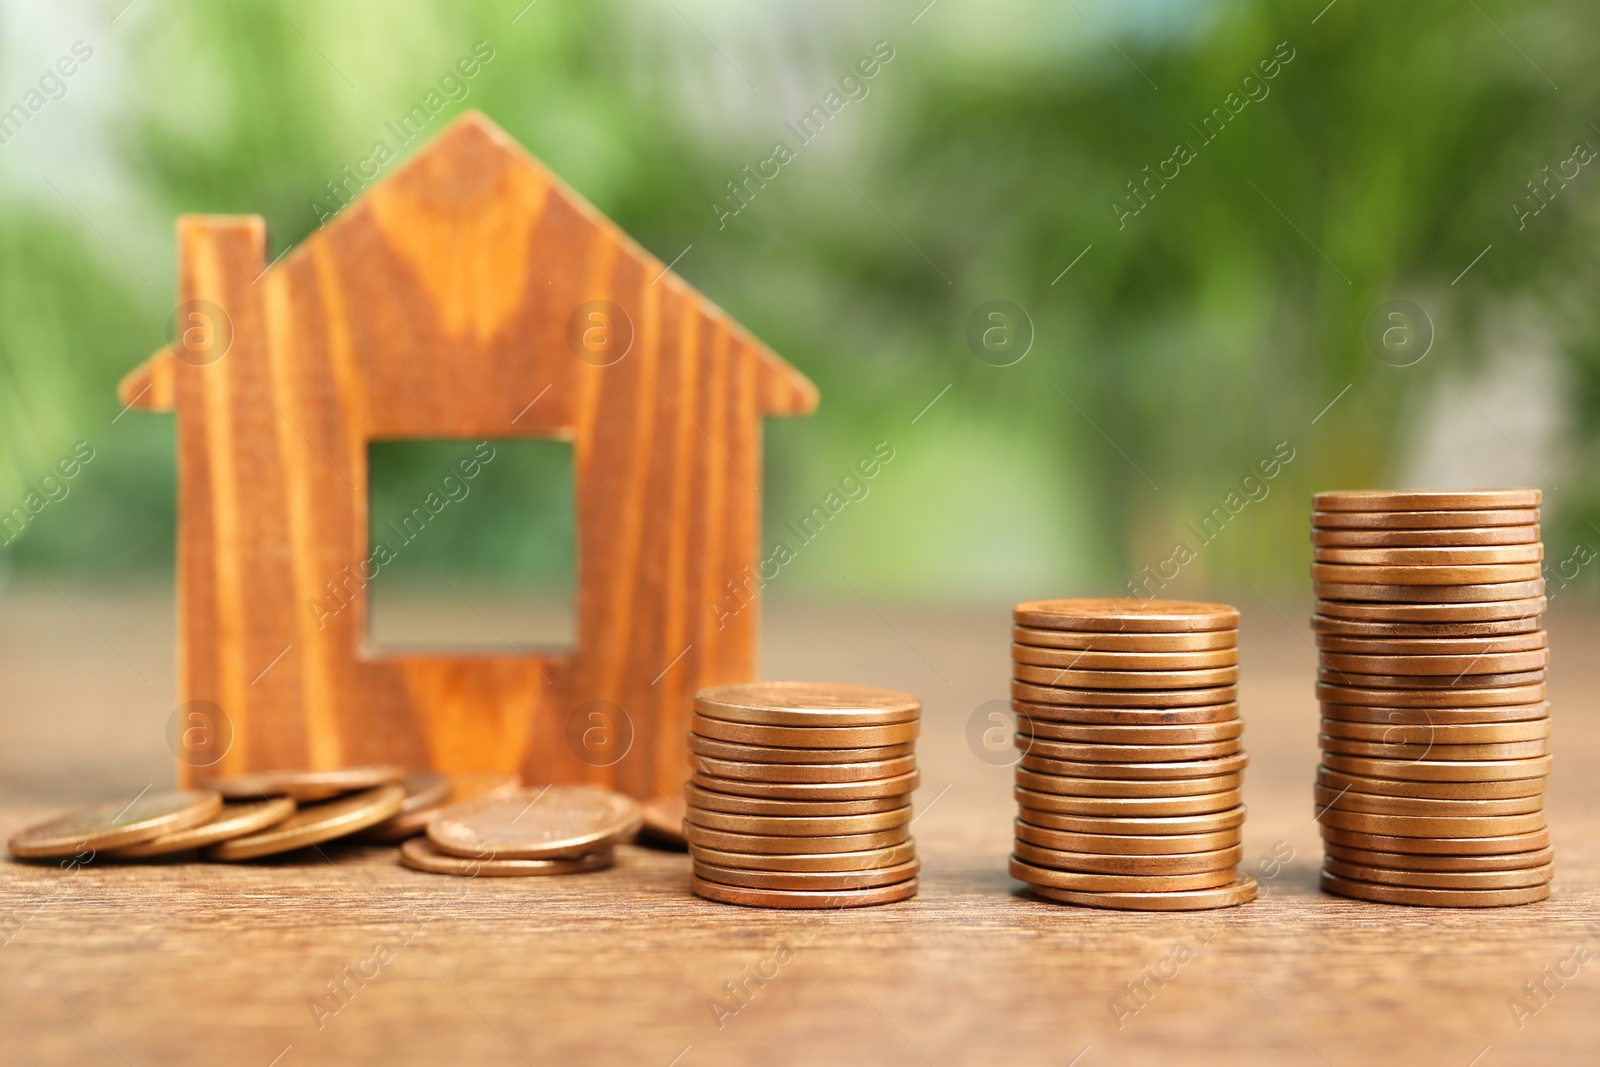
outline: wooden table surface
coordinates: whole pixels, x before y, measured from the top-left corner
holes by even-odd
[[[1244,610],[1242,697],[1248,743],[1246,865],[1293,853],[1255,904],[1223,912],[1153,915],[1066,908],[1029,899],[1004,870],[1014,812],[1009,769],[984,763],[967,747],[966,721],[977,706],[1006,693],[1008,610],[942,613],[883,605],[768,610],[763,641],[765,675],[879,683],[916,691],[926,703],[916,837],[924,865],[921,896],[908,903],[850,912],[765,912],[706,903],[689,895],[686,857],[629,846],[611,871],[562,878],[454,880],[405,871],[388,848],[333,848],[271,864],[92,866],[74,873],[8,861],[0,870],[0,1063],[303,1065],[315,1063],[456,1064],[1044,1064],[1183,1063],[1544,1065],[1592,1061],[1600,1026],[1600,925],[1600,774],[1600,737],[1587,696],[1600,680],[1600,617],[1571,612],[1551,617],[1556,763],[1548,803],[1559,868],[1553,898],[1541,905],[1481,912],[1401,908],[1345,901],[1317,891],[1319,844],[1310,806],[1317,723],[1303,610],[1279,599],[1293,625],[1254,595],[1236,600]],[[170,595],[39,586],[1,592],[0,830],[5,833],[74,803],[121,797],[172,779],[162,731],[173,706]],[[312,1006],[341,980],[347,991],[337,1012]],[[749,989],[742,1006],[728,997],[729,982]],[[1531,1000],[1526,982],[1550,989]]]

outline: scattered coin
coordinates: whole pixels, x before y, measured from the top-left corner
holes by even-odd
[[[1168,911],[1203,910],[1235,906],[1255,900],[1258,889],[1257,882],[1249,875],[1243,875],[1236,883],[1220,887],[1198,890],[1158,892],[1084,892],[1030,884],[1030,891],[1046,900],[1085,906],[1125,910]]]
[[[406,839],[400,847],[400,862],[406,867],[429,873],[467,877],[519,877],[556,875],[586,872],[609,867],[614,863],[614,852],[610,847],[568,858],[552,859],[533,859],[463,856],[439,851],[426,836]]]
[[[348,793],[371,789],[389,782],[399,782],[405,777],[405,769],[396,765],[372,765],[321,771],[307,770],[284,770],[255,772],[216,780],[210,785],[229,800],[254,800],[275,796],[289,796],[301,803],[328,799]]]
[[[486,854],[498,859],[548,859],[569,858],[601,850],[632,837],[642,823],[637,801],[618,793],[592,786],[547,786],[536,789],[524,788],[504,797],[485,797],[446,808],[427,827],[427,837],[438,850],[459,856],[482,857]]]
[[[406,774],[402,782],[406,789],[406,798],[399,813],[384,822],[363,831],[358,837],[360,841],[372,843],[392,843],[423,833],[428,823],[452,797],[454,786],[450,778],[441,774],[425,771],[414,771]]]
[[[128,801],[113,801],[79,809],[24,829],[11,837],[7,845],[12,855],[21,858],[55,858],[75,855],[92,850],[96,852],[134,845],[207,822],[222,809],[222,796],[210,788],[175,792],[152,793],[145,791]]]
[[[683,834],[684,813],[687,807],[687,802],[681,793],[676,797],[656,796],[641,802],[641,835],[652,843],[680,849],[687,848],[687,840]]]
[[[106,857],[122,860],[150,858],[198,849],[223,841],[253,833],[277,825],[296,811],[296,802],[290,797],[273,797],[265,800],[224,804],[210,821],[186,829],[174,830],[148,841],[106,851]]]
[[[399,811],[405,800],[405,787],[397,782],[389,782],[374,788],[302,806],[287,818],[269,828],[214,844],[202,852],[206,859],[225,861],[239,861],[291,851],[341,838],[382,822]]]

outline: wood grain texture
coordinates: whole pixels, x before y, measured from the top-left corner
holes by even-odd
[[[89,869],[65,879],[55,869],[0,862],[0,920],[15,925],[0,950],[0,1062],[211,1065],[409,1064],[620,1064],[651,1067],[761,1064],[1010,1065],[1185,1064],[1411,1065],[1541,1067],[1590,1063],[1600,1002],[1600,959],[1585,963],[1520,1029],[1507,1004],[1584,942],[1600,950],[1600,780],[1600,731],[1590,710],[1600,668],[1586,652],[1600,637],[1600,616],[1551,613],[1556,758],[1548,800],[1558,868],[1550,902],[1489,913],[1412,909],[1341,900],[1316,890],[1314,649],[1264,602],[1243,594],[1241,707],[1252,764],[1245,775],[1247,865],[1255,867],[1285,843],[1295,854],[1256,904],[1208,916],[1105,913],[1033,902],[1004,873],[1012,832],[1011,770],[974,759],[964,733],[972,709],[1006,693],[1010,604],[961,616],[878,603],[888,621],[859,601],[798,615],[768,607],[762,657],[772,677],[815,676],[908,689],[926,701],[915,836],[924,864],[921,895],[910,903],[820,917],[723,907],[689,895],[687,857],[627,847],[613,870],[561,879],[451,881],[398,868],[393,850],[363,849],[224,868],[185,864]],[[12,589],[0,601],[0,666],[12,693],[0,725],[0,828],[8,831],[69,804],[133,793],[170,772],[161,730],[170,711],[170,676],[159,667],[172,623],[164,595],[133,602],[73,587],[64,590],[110,641],[104,643],[54,591]],[[373,955],[375,944],[399,945],[390,961],[321,1026],[309,1003]],[[709,1004],[781,950],[795,953],[720,1026]],[[1131,983],[1149,982],[1147,1003],[1119,1027],[1107,1004]],[[1182,941],[1198,951],[1165,985],[1146,979]],[[151,677],[148,686],[110,645]]]
[[[178,413],[180,697],[217,703],[236,728],[232,751],[211,769],[180,768],[190,782],[246,769],[390,762],[447,770],[520,770],[528,780],[608,782],[640,797],[675,788],[685,777],[689,699],[699,687],[753,677],[756,610],[724,616],[715,606],[758,562],[762,416],[808,413],[818,398],[812,385],[622,233],[479,114],[471,112],[269,269],[265,225],[259,217],[185,217],[179,222],[180,309],[202,300],[222,309],[233,335],[227,354],[209,363],[175,343],[129,375],[120,388],[124,404]],[[574,447],[578,578],[575,649],[556,653],[511,649],[483,654],[381,654],[368,647],[365,581],[373,569],[367,510],[367,445],[371,440],[433,438],[471,442],[509,437],[560,438]],[[568,717],[592,699],[617,704],[633,723],[634,748],[614,767],[591,767],[566,740]],[[632,348],[609,366],[579,357],[569,340],[569,321],[589,301],[611,301],[631,322]]]

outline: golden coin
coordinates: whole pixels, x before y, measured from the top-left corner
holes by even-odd
[[[1225,869],[1232,871],[1243,858],[1243,846],[1238,845],[1202,853],[1130,855],[1066,851],[1032,844],[1019,834],[1014,844],[1014,855],[1022,861],[1051,869],[1089,874],[1107,874],[1164,877],[1207,873]]]
[[[693,824],[707,829],[754,835],[795,836],[844,836],[883,831],[907,825],[912,821],[912,807],[907,804],[885,812],[857,815],[821,817],[756,816],[692,809],[685,818]]]
[[[771,872],[737,868],[728,868],[698,861],[693,864],[693,877],[720,885],[756,889],[816,891],[831,891],[869,888],[900,883],[919,874],[921,862],[914,858],[893,866],[859,871],[831,872]]]
[[[124,860],[149,858],[202,848],[215,843],[262,830],[280,823],[296,810],[296,802],[290,797],[275,797],[260,801],[224,804],[219,812],[208,822],[189,828],[170,832],[148,841],[107,851],[103,854],[110,858]]]
[[[1129,598],[1074,598],[1024,602],[1014,608],[1014,624],[1026,627],[1061,630],[1118,633],[1182,633],[1202,631],[1237,630],[1239,613],[1236,608],[1221,604],[1168,600],[1144,600]]]
[[[1511,852],[1525,852],[1549,846],[1549,831],[1545,829],[1501,836],[1446,838],[1433,836],[1413,837],[1377,834],[1325,826],[1320,826],[1322,839],[1327,843],[1375,851],[1445,855],[1492,855]]]
[[[1243,752],[1222,758],[1164,763],[1156,762],[1112,762],[1063,760],[1062,777],[1120,779],[1185,779],[1208,778],[1241,772],[1248,765],[1248,756]]]
[[[1444,799],[1368,794],[1345,789],[1333,789],[1319,785],[1314,790],[1314,810],[1320,813],[1325,808],[1374,814],[1444,817],[1518,815],[1542,810],[1544,802],[1543,794],[1501,799]]]
[[[1502,723],[1456,724],[1441,714],[1439,722],[1355,723],[1326,718],[1322,719],[1322,732],[1326,735],[1345,739],[1372,742],[1412,744],[1473,744],[1521,742],[1548,738],[1550,734],[1550,721],[1547,715],[1539,719]]]
[[[75,810],[22,830],[11,837],[7,846],[12,855],[21,858],[55,858],[134,845],[171,833],[208,822],[221,810],[223,801],[217,792],[207,789],[152,793],[147,789],[129,801],[112,801]]]
[[[1324,767],[1318,767],[1316,784],[1336,791],[1350,789],[1367,794],[1425,799],[1454,800],[1497,800],[1543,796],[1547,783],[1545,777],[1483,781],[1408,781],[1347,774]]]
[[[482,796],[507,796],[521,785],[520,775],[508,772],[458,772],[447,775],[449,790],[444,798],[430,806],[419,808],[412,807],[413,797],[408,790],[407,808],[391,819],[353,836],[356,841],[379,843],[393,843],[425,832],[428,824],[448,803],[461,803]]]
[[[1442,725],[1505,724],[1547,720],[1549,715],[1548,701],[1531,703],[1467,708],[1394,708],[1328,703],[1321,704],[1324,721],[1425,727],[1431,724]]]
[[[405,800],[405,788],[397,782],[389,782],[375,788],[325,801],[301,806],[289,817],[266,829],[211,845],[201,853],[207,860],[238,861],[287,852],[341,838],[381,822],[398,812]]]
[[[1051,793],[1050,777],[1019,771],[1017,788],[1028,793],[1028,804],[1041,809],[1082,816],[1113,817],[1165,817],[1214,813],[1237,807],[1241,801],[1241,793],[1237,790],[1198,795],[1160,798],[1086,797]]]
[[[1485,509],[1538,508],[1543,495],[1539,489],[1492,489],[1467,491],[1449,490],[1356,490],[1317,492],[1313,497],[1313,508],[1319,511],[1440,511]]]
[[[1541,633],[1542,620],[1537,611],[1516,617],[1473,621],[1383,621],[1333,617],[1321,614],[1313,615],[1311,622],[1312,631],[1320,635],[1339,635],[1354,638],[1403,639],[1416,638],[1454,638],[1459,639],[1497,637],[1503,635]],[[1354,605],[1361,610],[1369,605]]]
[[[446,853],[477,858],[518,859],[547,859],[568,858],[598,851],[633,837],[642,821],[638,803],[628,796],[595,786],[545,786],[537,789],[525,788],[505,796],[487,797],[447,807],[427,827],[427,836],[435,847]]]
[[[1064,742],[1019,735],[1015,741],[1018,748],[1040,757],[1073,762],[1159,763],[1163,764],[1223,758],[1240,753],[1243,747],[1238,739],[1182,745],[1125,745]]]
[[[1324,872],[1320,880],[1321,887],[1327,892],[1373,902],[1432,907],[1494,907],[1518,905],[1537,902],[1548,898],[1550,891],[1548,883],[1538,886],[1516,889],[1488,890],[1455,890],[1386,886],[1346,879]]]
[[[1207,910],[1236,906],[1253,901],[1257,894],[1257,883],[1250,875],[1242,875],[1238,881],[1228,885],[1204,890],[1148,893],[1134,892],[1113,893],[1066,890],[1036,885],[1030,886],[1030,891],[1041,898],[1055,902],[1115,910],[1172,911]]]
[[[1546,694],[1544,683],[1486,688],[1457,688],[1433,689],[1421,688],[1383,689],[1331,684],[1318,681],[1316,693],[1319,701],[1325,704],[1360,705],[1393,708],[1469,709],[1479,707],[1501,707],[1545,702]]]
[[[1535,565],[1545,557],[1542,543],[1536,541],[1530,544],[1491,546],[1457,546],[1358,548],[1319,546],[1314,547],[1314,563],[1385,568],[1445,567],[1481,567],[1513,564]],[[1363,576],[1358,581],[1375,580]],[[1496,581],[1505,579],[1494,578],[1486,580]],[[1334,581],[1343,580],[1338,578],[1327,578]]]
[[[1380,618],[1405,618],[1396,611],[1424,606],[1436,612],[1447,612],[1440,617],[1445,620],[1482,617],[1477,608],[1485,605],[1505,605],[1499,609],[1503,613],[1513,612],[1512,606],[1523,601],[1542,599],[1545,591],[1542,578],[1463,584],[1404,584],[1392,581],[1386,584],[1317,580],[1313,582],[1313,593],[1319,599],[1318,610],[1324,613],[1338,615],[1346,609],[1341,602],[1377,602],[1365,604],[1367,608],[1382,607],[1386,612]]]
[[[1447,694],[1457,690],[1481,691],[1491,689],[1503,689],[1541,684],[1547,680],[1546,669],[1498,674],[1476,674],[1457,676],[1383,675],[1318,669],[1318,681],[1368,690],[1391,689],[1416,691],[1421,690]]]
[[[1550,756],[1496,761],[1403,761],[1323,754],[1322,765],[1331,770],[1374,777],[1416,781],[1476,782],[1534,778],[1548,775],[1552,760]]]
[[[1119,726],[1150,726],[1224,723],[1238,720],[1238,705],[1234,703],[1185,707],[1116,708],[1108,707],[1083,707],[1061,704],[1041,704],[1020,700],[1012,700],[1012,710],[1019,720],[1024,719],[1037,723],[1070,723]]]
[[[1117,875],[1086,873],[1053,869],[1025,861],[1014,854],[1009,859],[1009,870],[1012,877],[1032,885],[1091,892],[1172,892],[1213,888],[1231,883],[1236,879],[1236,871],[1230,868],[1180,875]]]
[[[692,821],[695,814],[692,810],[685,824],[685,835],[689,842],[692,857],[701,846],[720,851],[742,853],[801,854],[858,852],[898,845],[911,839],[908,827],[902,826],[880,831],[848,835],[806,836],[762,835],[716,830],[699,826]]]
[[[1015,825],[1015,839],[1039,846],[1072,852],[1140,857],[1154,855],[1198,853],[1232,848],[1241,844],[1242,832],[1238,828],[1211,833],[1168,835],[1118,835],[1092,834],[1043,828],[1019,818]]]
[[[694,710],[704,717],[744,724],[803,728],[880,726],[913,721],[920,717],[921,705],[915,696],[898,691],[857,685],[801,682],[749,682],[714,686],[702,690],[695,695]]]
[[[425,837],[414,837],[403,842],[400,849],[400,862],[406,867],[424,872],[470,878],[477,877],[519,877],[556,875],[586,872],[609,867],[614,861],[614,852],[610,847],[573,857],[556,859],[508,859],[489,856],[478,858],[441,852]]]
[[[1013,663],[1013,679],[1020,682],[1074,688],[1092,688],[1116,690],[1197,689],[1234,685],[1238,679],[1238,667],[1230,667],[1198,670],[1150,671],[1139,670],[1115,671],[1073,670],[1067,668],[1039,667]]]
[[[918,880],[914,878],[893,885],[857,890],[802,891],[798,890],[766,890],[727,886],[692,877],[691,889],[698,896],[718,902],[753,907],[799,909],[835,909],[885,904],[905,900],[915,896],[918,890]]]
[[[689,746],[691,754],[744,762],[821,764],[830,763],[870,762],[897,758],[913,754],[915,747],[913,742],[868,748],[824,749],[753,745],[707,738],[691,733],[689,737]]]
[[[1214,723],[1141,726],[1063,723],[1036,721],[1024,716],[1018,716],[1018,733],[1022,736],[1059,741],[1140,745],[1208,744],[1235,740],[1243,734],[1244,723],[1238,719]]]
[[[1424,600],[1458,600],[1462,598],[1445,595],[1439,586],[1481,586],[1524,583],[1540,579],[1542,571],[1538,563],[1403,566],[1319,563],[1313,562],[1310,572],[1315,583],[1381,587],[1392,586],[1413,589],[1426,586],[1427,594],[1414,594]],[[1510,597],[1488,597],[1484,599],[1506,599]],[[1375,599],[1364,595],[1354,599]]]
[[[1393,639],[1336,636],[1331,634],[1319,636],[1316,643],[1320,653],[1365,656],[1471,656],[1543,651],[1547,649],[1548,637],[1543,630],[1497,636],[1456,638],[1440,637]]]
[[[1531,851],[1476,855],[1437,855],[1375,851],[1324,842],[1325,857],[1367,867],[1415,871],[1470,872],[1523,870],[1547,865],[1553,862],[1554,850],[1548,846]]]
[[[700,788],[690,783],[684,790],[685,803],[697,809],[766,816],[840,816],[889,811],[904,805],[907,793],[903,790],[882,796],[856,799],[805,800],[735,795]]]
[[[1312,526],[1318,529],[1378,529],[1401,530],[1437,529],[1466,529],[1511,526],[1537,526],[1540,521],[1539,508],[1495,508],[1472,510],[1347,511],[1319,510],[1312,513]]]
[[[905,775],[916,768],[916,756],[906,756],[886,761],[831,764],[771,763],[738,762],[702,756],[691,756],[691,763],[697,775],[774,783],[833,783],[873,781]]]
[[[406,798],[399,813],[390,819],[360,833],[356,839],[368,843],[392,843],[423,833],[436,812],[451,799],[454,787],[451,779],[444,775],[426,771],[408,772],[402,782],[406,789]]]
[[[1323,752],[1395,760],[1429,759],[1434,760],[1486,760],[1519,759],[1546,755],[1550,752],[1548,742],[1544,739],[1501,743],[1445,744],[1434,742],[1414,743],[1361,741],[1324,735],[1319,735],[1319,746]]]
[[[1548,648],[1527,651],[1496,653],[1485,651],[1468,654],[1381,655],[1340,653],[1326,650],[1319,652],[1319,663],[1324,668],[1375,675],[1473,676],[1519,672],[1542,669],[1549,664]]]
[[[641,836],[656,844],[682,849],[686,847],[687,841],[683,834],[683,824],[687,801],[681,793],[675,799],[659,795],[641,802]]]
[[[804,728],[745,724],[709,718],[696,713],[692,717],[692,732],[706,738],[763,746],[829,749],[881,747],[912,742],[920,733],[920,723],[914,720],[885,726]]]
[[[1524,870],[1472,872],[1415,872],[1347,863],[1333,859],[1325,859],[1323,869],[1328,873],[1340,878],[1377,884],[1423,888],[1462,889],[1513,889],[1547,884],[1553,876],[1554,868],[1549,864]]]
[[[1013,626],[1013,643],[1038,648],[1093,650],[1108,652],[1181,653],[1234,649],[1237,644],[1237,629],[1201,631],[1188,633],[1122,633],[1045,629],[1023,626]]]
[[[1133,689],[1086,689],[1061,686],[1036,685],[1013,680],[1009,694],[1015,699],[1044,704],[1133,709],[1142,708],[1176,708],[1209,706],[1237,703],[1237,686],[1233,684],[1206,688],[1141,690]]]
[[[1463,528],[1408,529],[1364,529],[1314,528],[1312,532],[1312,544],[1317,547],[1383,548],[1394,547],[1475,547],[1534,544],[1540,542],[1541,534],[1538,524]]]
[[[1246,810],[1242,805],[1225,811],[1198,815],[1155,817],[1120,817],[1088,816],[1040,806],[1046,804],[1059,805],[1063,799],[1018,788],[1014,792],[1022,821],[1044,828],[1083,833],[1138,836],[1149,835],[1165,836],[1191,834],[1213,833],[1239,828],[1245,820]]]
[[[1013,663],[1087,671],[1099,670],[1120,671],[1181,671],[1233,667],[1238,665],[1238,648],[1193,652],[1112,652],[1072,649],[1041,648],[1013,643],[1011,648]]]
[[[232,800],[254,800],[274,796],[289,796],[301,803],[327,799],[345,794],[374,788],[387,783],[401,781],[406,773],[403,767],[396,765],[369,765],[321,771],[305,770],[279,770],[255,772],[216,780],[208,784],[226,798]]]
[[[1052,789],[1059,795],[1113,797],[1172,797],[1199,795],[1240,789],[1243,775],[1236,773],[1196,779],[1135,779],[1131,780],[1077,777],[1062,773],[1072,765],[1025,755],[1019,765],[1025,771],[1050,776]]]
[[[1452,839],[1476,837],[1499,837],[1542,829],[1547,825],[1543,809],[1518,815],[1437,817],[1375,814],[1343,810],[1336,807],[1318,809],[1317,822],[1324,827],[1397,837],[1420,837],[1437,836]]]
[[[915,842],[909,840],[883,848],[844,853],[786,854],[736,853],[696,846],[695,855],[697,861],[716,866],[748,870],[784,872],[846,872],[871,870],[903,864],[915,857]]]
[[[920,785],[920,771],[913,770],[907,774],[869,781],[804,783],[768,782],[716,777],[697,773],[693,777],[693,784],[705,790],[744,796],[816,801],[835,800],[855,800],[884,797],[898,797],[908,795]]]

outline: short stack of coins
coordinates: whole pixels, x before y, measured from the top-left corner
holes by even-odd
[[[920,729],[921,702],[907,693],[853,685],[769,682],[726,685],[703,689],[695,698],[690,741],[692,776],[684,795],[687,810],[683,827],[693,865],[692,888],[698,896],[725,903],[774,908],[838,908],[881,904],[908,899],[917,893],[919,864],[910,832],[912,793],[920,782],[913,745]]]
[[[1362,900],[1423,906],[1488,907],[1535,902],[1548,897],[1553,858],[1543,811],[1544,784],[1550,766],[1542,562],[1537,489],[1464,492],[1329,492],[1314,496],[1313,537],[1322,757],[1315,789],[1316,810],[1326,851],[1321,884],[1329,892]]]
[[[1242,771],[1246,764],[1237,700],[1237,609],[1219,604],[1133,599],[1070,599],[1022,603],[1014,609],[1012,703],[1021,755],[1014,792],[1019,806],[1010,871],[1043,899],[1086,906],[1135,910],[1196,910],[1231,906],[1255,899],[1256,882],[1236,872],[1242,856]]]

